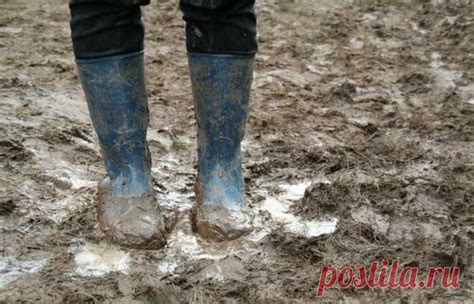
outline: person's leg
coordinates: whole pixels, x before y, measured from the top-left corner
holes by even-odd
[[[198,123],[198,147],[199,169],[196,187],[197,204],[192,212],[194,230],[203,237],[219,241],[235,239],[251,230],[251,218],[245,195],[240,146],[245,130],[251,84],[254,55],[257,51],[256,32],[256,21],[254,9],[254,0],[182,0],[180,5],[186,24],[187,48],[196,118]]]
[[[145,83],[143,55],[143,41],[144,31],[139,3],[135,0],[124,1],[104,0],[71,0],[70,5],[73,48],[82,85],[87,101],[92,122],[98,136],[102,155],[108,176],[99,183],[99,200],[98,217],[100,228],[114,241],[124,245],[138,247],[161,247],[165,242],[163,217],[153,195],[150,159],[146,143],[146,136],[149,115]]]
[[[256,27],[256,17],[254,7],[255,0],[180,0],[180,8],[183,13],[183,18],[186,22],[186,41],[187,51],[191,53],[224,54],[236,54],[253,55],[257,52]]]
[[[144,32],[144,28],[141,17],[141,9],[139,5],[134,4],[135,0],[129,0],[127,5],[126,0],[121,1],[117,0],[71,0],[69,5],[71,14],[71,32],[74,54],[77,59],[92,59],[139,52],[143,50]],[[118,4],[110,4],[115,2]]]

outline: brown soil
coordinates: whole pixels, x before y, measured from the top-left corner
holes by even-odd
[[[209,249],[229,253],[222,259],[183,259],[171,273],[158,271],[158,263],[170,255],[168,251],[129,251],[134,266],[127,272],[111,272],[97,277],[76,275],[74,248],[85,243],[100,244],[106,242],[96,225],[95,184],[104,172],[78,79],[71,51],[68,8],[65,1],[0,0],[0,126],[3,136],[0,142],[1,169],[0,234],[0,277],[12,272],[14,261],[46,261],[35,271],[25,265],[19,276],[0,289],[0,302],[71,303],[212,303],[216,302],[263,303],[314,302],[321,265],[368,265],[372,260],[399,259],[403,266],[460,266],[463,279],[460,289],[327,289],[322,302],[369,303],[471,302],[473,296],[474,180],[474,17],[471,1],[423,0],[391,1],[389,6],[381,1],[290,1],[261,0],[258,5],[260,51],[257,57],[250,118],[244,148],[247,193],[254,207],[266,197],[260,193],[277,194],[280,184],[312,181],[302,198],[293,204],[291,211],[305,219],[339,218],[337,229],[331,234],[307,238],[275,228],[250,250],[239,251],[239,241],[220,246],[202,243]],[[186,224],[189,204],[193,204],[193,185],[196,160],[195,131],[184,40],[184,25],[175,1],[155,1],[145,9],[148,89],[151,112],[150,145],[154,166],[155,187],[169,215],[176,217],[176,228]],[[216,269],[224,271],[221,279],[213,280]]]

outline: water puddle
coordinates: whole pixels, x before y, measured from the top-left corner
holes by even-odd
[[[0,257],[0,289],[5,288],[8,284],[25,275],[29,274],[36,273],[42,269],[47,263],[47,259],[39,260],[26,260],[24,261],[18,260],[14,257]]]
[[[315,220],[307,221],[293,214],[290,209],[291,205],[296,201],[303,198],[306,189],[312,183],[309,181],[305,181],[295,184],[283,184],[278,187],[282,190],[277,196],[267,195],[265,200],[259,204],[258,208],[263,211],[267,211],[271,216],[273,220],[287,232],[296,234],[305,237],[315,237],[320,235],[333,233],[336,230],[338,219],[336,218],[324,221],[319,221]],[[328,183],[330,181],[322,180],[320,182]],[[262,235],[264,234],[260,231]]]
[[[451,70],[444,68],[444,64],[441,60],[441,56],[438,52],[434,52],[430,55],[432,60],[430,65],[434,75],[436,83],[439,87],[447,89],[454,88],[457,86],[456,81],[457,83],[462,76],[462,72]]]
[[[22,28],[14,27],[0,27],[0,33],[17,34],[22,32],[23,30]]]
[[[225,258],[228,254],[228,248],[223,249],[216,245],[208,244],[202,240],[195,234],[191,231],[191,224],[187,211],[180,220],[169,236],[166,248],[165,249],[165,258],[158,263],[158,270],[163,273],[172,273],[178,267],[186,261],[203,259],[218,260]]]
[[[84,277],[95,277],[102,276],[111,272],[115,272],[128,273],[131,261],[130,253],[118,249],[112,246],[99,244],[100,245],[90,244],[86,244],[74,250],[74,260],[76,264],[75,274]]]
[[[255,228],[253,232],[246,236],[234,241],[230,244],[220,243],[222,244],[208,243],[192,232],[188,212],[181,213],[181,218],[169,237],[166,249],[165,258],[158,264],[158,271],[165,273],[173,273],[184,261],[204,259],[209,259],[219,261],[233,255],[238,256],[244,259],[253,254],[260,254],[262,253],[258,243],[266,236],[278,227],[282,227],[288,232],[307,237],[313,237],[334,232],[338,222],[336,218],[325,221],[307,221],[293,214],[290,209],[292,204],[303,197],[305,192],[306,188],[310,186],[311,181],[301,181],[303,182],[292,184],[280,184],[278,196],[269,195],[267,192],[263,193],[266,198],[263,202],[257,204],[256,209],[269,212],[272,219],[270,223],[255,212]],[[325,179],[318,181],[324,183],[330,183]],[[189,197],[186,199],[191,203]]]

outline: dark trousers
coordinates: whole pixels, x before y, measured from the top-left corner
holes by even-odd
[[[143,50],[144,30],[141,15],[141,6],[148,4],[150,0],[70,0],[71,22],[72,39],[75,57],[79,59],[96,58],[131,53]],[[256,29],[256,20],[254,8],[255,0],[180,0],[180,6],[186,25],[186,45],[189,52],[220,54],[253,54],[257,52]]]

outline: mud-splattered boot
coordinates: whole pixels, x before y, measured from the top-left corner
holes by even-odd
[[[197,203],[191,213],[194,230],[204,238],[218,241],[233,240],[252,230],[252,217],[245,197],[240,144],[245,132],[245,127],[248,110],[249,96],[252,79],[253,55],[217,55],[211,54],[189,53],[188,56],[193,92],[195,112],[198,125],[198,148],[199,168],[196,189]]]
[[[143,52],[95,59],[76,60],[82,84],[86,97],[93,125],[98,135],[101,150],[108,176],[99,183],[99,194],[98,219],[100,228],[112,241],[125,246],[139,248],[159,248],[165,244],[165,228],[163,215],[155,199],[152,186],[151,169],[151,162],[146,142],[146,133],[148,125],[149,116],[144,77]]]

